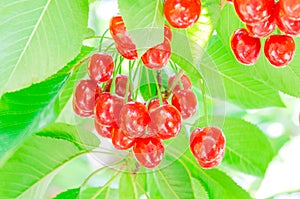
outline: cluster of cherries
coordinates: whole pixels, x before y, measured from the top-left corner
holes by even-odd
[[[264,53],[268,61],[275,67],[285,67],[292,61],[295,51],[295,46],[294,37],[300,36],[300,2],[293,0],[280,0],[276,3],[275,0],[231,0],[228,2],[233,2],[236,13],[242,22],[246,24],[246,28],[239,29],[234,32],[231,38],[231,48],[236,58],[241,64],[252,65],[256,62],[260,55],[261,47],[260,38],[266,38],[264,45]],[[272,34],[277,26],[283,34]]]
[[[88,80],[81,80],[77,85],[74,92],[73,101],[73,108],[75,113],[82,117],[93,117],[96,131],[100,136],[110,139],[114,147],[119,150],[128,150],[132,148],[133,153],[137,161],[143,166],[147,168],[154,168],[161,162],[165,152],[163,140],[171,139],[175,137],[180,133],[182,126],[182,120],[192,117],[196,112],[197,104],[197,100],[196,96],[192,90],[192,85],[190,80],[182,71],[170,77],[168,81],[168,87],[159,97],[155,97],[145,102],[140,102],[132,98],[132,88],[128,85],[132,82],[127,75],[119,74],[114,77],[114,63],[113,58],[110,54],[104,53],[95,53],[90,58],[87,66]],[[224,156],[225,140],[224,135],[221,130],[215,127],[207,127],[202,129],[198,128],[193,131],[190,138],[190,148],[200,165],[204,168],[211,168],[217,166]],[[165,13],[169,13],[166,17],[172,26],[179,28],[183,28],[191,26],[199,17],[192,14],[185,14],[189,10],[195,11],[198,8],[197,15],[200,15],[201,6],[200,1],[182,1],[166,0],[165,5]],[[143,64],[150,69],[154,70],[158,70],[166,66],[169,61],[171,53],[171,48],[172,32],[169,26],[164,25],[164,41],[161,43],[147,50],[141,57]],[[115,16],[111,19],[109,29],[117,50],[120,55],[129,60],[134,60],[138,58],[136,47],[127,31],[123,20],[121,16]],[[170,9],[175,10],[176,16]],[[179,9],[176,2],[180,2]],[[168,101],[169,96],[173,97]],[[171,17],[169,21],[167,16]]]

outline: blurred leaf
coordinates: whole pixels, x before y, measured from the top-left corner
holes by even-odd
[[[148,172],[147,175],[147,186],[149,194],[151,199],[159,199],[163,198],[163,197],[158,188],[153,175],[152,172]]]
[[[118,198],[118,190],[110,187],[105,187],[101,192],[95,199],[114,199]],[[83,191],[80,197],[80,199],[90,199],[103,187],[99,187],[97,188],[90,188]]]
[[[96,148],[99,144],[98,138],[94,135],[88,132],[76,132],[76,128],[73,126],[61,124],[53,124],[40,132],[35,134],[25,141],[21,147],[17,150],[15,152],[2,167],[0,171],[1,180],[0,185],[0,195],[9,198],[32,198],[32,195],[42,197],[45,193],[40,189],[39,185],[45,189],[47,188],[47,184],[53,179],[48,176],[53,177],[63,165],[92,148]],[[81,137],[87,138],[82,141]],[[79,135],[82,133],[86,134],[83,136]]]
[[[136,45],[138,51],[141,52],[140,55],[150,47],[157,45],[163,41],[163,29],[164,19],[163,8],[163,4],[162,0],[128,0],[126,1],[122,0],[118,0],[119,9],[122,17],[123,17],[126,27],[133,41]]]
[[[76,188],[74,189],[70,189],[66,191],[59,194],[54,198],[52,199],[74,199],[78,198],[79,192],[80,192],[80,188]]]
[[[209,199],[209,197],[207,191],[205,189],[197,179],[193,178],[192,179],[192,184],[194,192],[194,198],[197,199]]]
[[[1,45],[0,58],[0,85],[2,85],[0,89],[0,97],[4,93],[18,90],[29,86],[34,83],[40,82],[46,78],[54,74],[79,53],[82,40],[87,32],[88,12],[88,0],[76,0],[72,1],[68,0],[53,1],[41,0],[40,1],[30,0],[25,1],[19,0],[13,2],[9,0],[2,0],[0,4],[0,21],[2,22],[0,32],[1,37],[0,40]]]
[[[132,199],[136,198],[138,199],[138,193],[137,195],[136,185],[133,183],[132,178],[129,173],[125,172],[123,172],[119,182],[119,199]]]

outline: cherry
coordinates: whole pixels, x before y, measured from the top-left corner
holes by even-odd
[[[89,61],[87,70],[89,75],[91,79],[96,81],[99,82],[104,82],[110,79],[111,76],[114,68],[114,64],[112,56],[106,53],[97,53],[92,55]]]
[[[237,14],[241,20],[242,21],[247,24],[253,24],[260,23],[263,21],[268,19],[271,15],[272,14],[275,3],[275,1],[273,0],[234,0],[233,2]]]
[[[140,138],[136,139],[133,149],[135,156],[138,162],[143,166],[147,168],[153,168],[157,166],[161,161],[164,155],[164,145],[161,139],[156,137],[151,137],[149,138]]]
[[[293,38],[289,36],[285,35],[272,35],[265,41],[264,52],[266,57],[270,63],[276,67],[283,67],[289,64],[291,61],[294,55],[295,51],[295,43]]]
[[[148,105],[148,111],[150,112],[155,109],[159,107],[161,104],[160,105],[160,100],[157,98],[153,98],[155,99],[151,99]],[[168,104],[168,101],[167,100],[163,98],[162,100],[162,104]]]
[[[141,59],[145,66],[151,69],[160,69],[165,66],[168,62],[170,58],[171,54],[171,48],[170,43],[168,39],[164,39],[163,43],[157,45],[149,49],[142,55]]]
[[[273,32],[275,30],[276,26],[275,14],[273,13],[267,20],[260,22],[259,22],[256,24],[250,25],[246,25],[246,27],[248,31],[250,36],[255,37],[262,38],[267,36]]]
[[[280,5],[281,10],[282,9],[285,14],[285,15],[294,20],[300,20],[300,0],[281,0],[279,1]]]
[[[116,77],[115,92],[116,94],[122,97],[125,97],[126,93],[126,89],[127,85],[128,77],[127,75],[119,75]],[[128,99],[131,100],[131,91],[129,86],[128,89]]]
[[[121,129],[125,131],[129,137],[133,137],[135,138],[140,137],[144,134],[147,127],[150,122],[150,117],[147,109],[145,105],[139,102],[129,102],[123,106],[120,112],[120,125]]]
[[[180,112],[183,119],[186,119],[194,115],[196,111],[197,103],[197,99],[194,93],[190,90],[179,90],[174,92],[173,91],[172,101],[172,105],[176,107],[179,111]]]
[[[82,80],[77,83],[73,96],[73,99],[72,103],[74,112],[78,115],[84,117],[88,117],[92,116],[94,112],[94,108],[95,104],[98,99],[99,96],[102,91],[95,81],[91,80]]]
[[[207,169],[215,167],[220,163],[224,156],[225,146],[225,138],[223,133],[219,128],[215,127],[206,127],[204,128],[198,128],[193,131],[190,137],[190,149],[193,154],[197,160],[201,167]]]
[[[110,23],[110,27],[109,25],[110,32],[115,42],[116,46],[116,48],[121,55],[125,58],[131,60],[133,60],[137,58],[138,57],[136,49],[136,47],[126,29],[126,27],[123,20],[121,16],[115,16],[111,18]]]
[[[99,135],[106,138],[110,138],[112,137],[112,133],[113,127],[111,126],[106,126],[102,125],[98,122],[95,119],[94,121],[94,125],[96,130]]]
[[[99,98],[95,107],[95,119],[99,124],[107,126],[118,127],[119,121],[119,117],[120,111],[124,103],[124,99],[116,95],[111,94],[106,92],[100,94]]]
[[[231,37],[231,48],[236,58],[240,63],[244,64],[253,65],[257,60],[259,58],[261,46],[259,38],[255,38],[250,36],[246,29],[239,29],[235,31]]]
[[[112,135],[112,143],[115,148],[119,150],[126,150],[132,147],[136,139],[128,137],[124,131],[119,128],[113,128]]]
[[[151,122],[149,125],[149,131],[160,137],[160,138],[164,140],[172,138],[177,136],[179,133],[181,129],[182,124],[182,120],[180,112],[174,106],[169,104],[165,104],[165,105],[160,106],[152,111],[150,113]]]
[[[168,39],[170,43],[172,40],[172,32],[170,28],[167,24],[164,24],[164,37]]]
[[[180,81],[181,79],[181,83],[184,91],[185,90],[191,89],[192,85],[190,79],[184,74],[183,76],[182,74]],[[170,77],[168,81],[168,87],[170,88],[172,85],[176,77],[176,75],[174,75]],[[180,87],[179,83],[177,83],[173,90],[174,91],[182,90],[180,88]]]
[[[172,26],[176,28],[187,28],[191,26],[199,19],[201,12],[201,1],[199,0],[166,0],[164,6],[164,14],[167,20],[170,24]]]

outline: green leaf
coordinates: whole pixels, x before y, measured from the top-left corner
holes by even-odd
[[[119,193],[117,189],[112,188],[108,186],[109,187],[104,188],[103,191],[94,199],[114,199],[118,198],[118,193]],[[91,199],[102,187],[97,187],[99,188],[90,188],[83,191],[80,196],[80,199]]]
[[[99,144],[98,138],[94,135],[88,132],[76,132],[76,128],[72,126],[61,124],[53,124],[42,131],[32,136],[24,142],[22,146],[10,157],[0,170],[1,181],[0,184],[0,195],[9,198],[30,198],[34,192],[36,196],[43,197],[44,193],[40,189],[40,187],[46,188],[48,183],[52,180],[49,176],[53,177],[59,170],[63,166],[68,162],[82,154],[87,152],[86,145],[90,148],[96,148]],[[85,137],[86,139],[82,140],[81,137]],[[69,132],[70,136],[66,136]],[[81,133],[86,135],[81,136]]]
[[[194,192],[194,198],[197,199],[209,199],[209,197],[207,192],[200,182],[196,178],[192,178],[192,184]]]
[[[78,198],[80,192],[80,188],[76,188],[74,189],[70,189],[66,191],[59,194],[54,198],[52,199],[74,199]]]
[[[124,172],[121,177],[119,183],[119,199],[134,199],[134,198],[138,199],[138,196],[135,185],[132,180],[132,176],[129,173],[125,172]]]
[[[1,65],[0,68],[0,97],[4,93],[18,90],[29,86],[34,83],[40,82],[50,76],[54,74],[79,53],[82,41],[84,36],[87,32],[88,12],[88,0],[73,0],[75,1],[65,0],[56,1],[50,0],[42,0],[38,1],[32,0],[25,1],[19,0],[13,2],[9,0],[5,0],[0,2],[0,15],[1,27],[0,31],[1,37],[0,41],[1,45],[0,60]]]
[[[128,0],[126,1],[122,0],[118,0],[119,9],[125,23],[127,29],[133,41],[136,45],[138,51],[141,52],[140,55],[150,47],[157,45],[163,41],[163,29],[164,19],[163,8],[163,4],[162,0]]]
[[[222,44],[218,37],[214,37],[209,47],[207,52],[209,56],[205,56],[201,65],[201,68],[205,78],[209,83],[214,86],[214,92],[209,94],[213,94],[213,97],[224,98],[224,86],[225,88],[226,95],[226,99],[242,107],[247,108],[261,108],[273,106],[276,107],[285,107],[278,93],[278,91],[265,84],[264,82],[255,79],[247,70],[246,66],[241,65],[236,62],[233,56]],[[224,81],[224,85],[220,84],[221,83],[215,84],[211,81],[215,81],[220,78]],[[213,63],[214,65],[210,64]]]

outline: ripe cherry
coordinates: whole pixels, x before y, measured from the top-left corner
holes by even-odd
[[[113,128],[112,135],[112,143],[115,148],[119,150],[126,150],[132,147],[136,139],[128,137],[124,131],[119,128]]]
[[[173,91],[176,91],[181,90],[180,86],[181,83],[183,89],[182,90],[186,90],[191,89],[192,85],[190,79],[185,74],[183,75],[182,75],[180,80],[182,81],[180,82],[178,82],[174,88]],[[176,77],[176,75],[174,75],[170,77],[168,81],[168,87],[170,88],[172,85]]]
[[[104,82],[110,79],[111,76],[114,68],[114,64],[113,59],[111,55],[106,53],[97,53],[92,55],[89,61],[87,70],[89,75],[91,79],[96,81],[99,82]]]
[[[156,137],[152,137],[148,138],[140,138],[136,139],[133,149],[135,156],[138,162],[143,166],[147,168],[153,168],[159,165],[164,155],[164,145],[161,139]]]
[[[127,136],[135,138],[140,137],[144,134],[147,127],[150,122],[150,117],[147,109],[145,105],[139,102],[129,102],[123,106],[120,112],[120,128],[126,132],[123,132],[127,134]]]
[[[95,81],[91,80],[81,80],[76,86],[73,96],[73,99],[72,103],[74,112],[78,115],[84,117],[89,117],[93,115],[94,111],[94,107],[99,96],[102,91]]]
[[[231,37],[231,48],[236,58],[240,63],[244,64],[253,65],[257,60],[259,58],[261,46],[259,38],[255,38],[250,36],[246,29],[239,29],[235,31]]]
[[[289,64],[291,61],[294,55],[295,51],[295,43],[293,38],[289,36],[285,35],[272,35],[265,41],[264,52],[266,57],[271,64],[276,67],[283,67]]]
[[[172,32],[170,28],[167,24],[164,24],[164,37],[168,39],[170,43],[172,40]]]
[[[215,127],[208,127],[204,128],[198,128],[193,131],[190,137],[190,149],[193,154],[202,168],[209,169],[215,167],[220,163],[224,156],[225,146],[225,138],[223,133],[219,128]]]
[[[279,3],[280,3],[280,7],[285,14],[285,15],[294,20],[300,20],[300,0],[280,0]]]
[[[256,24],[250,25],[246,25],[246,27],[248,31],[250,36],[255,37],[262,38],[267,36],[273,32],[275,30],[276,26],[275,14],[273,13],[267,20],[260,22],[259,22]]]
[[[94,125],[96,130],[99,135],[106,138],[110,138],[112,137],[112,133],[113,127],[111,126],[106,126],[102,125],[95,120],[94,121]]]
[[[167,20],[170,24],[172,26],[176,28],[187,28],[191,26],[199,19],[201,12],[201,1],[199,0],[166,0],[164,6],[164,14]]]
[[[163,42],[163,43],[157,45],[149,49],[142,55],[141,59],[145,66],[151,69],[160,69],[165,66],[168,62],[170,58],[171,54],[171,50],[170,41],[167,39],[166,38]]]
[[[151,99],[148,105],[148,111],[150,112],[155,109],[159,107],[161,104],[160,105],[160,100],[157,98],[153,98],[155,99]],[[167,100],[163,98],[162,100],[162,104],[168,104],[168,101]]]
[[[268,19],[271,15],[272,14],[275,3],[275,1],[273,0],[234,0],[233,2],[237,14],[241,20],[242,21],[247,24],[253,24],[260,23],[263,21]]]
[[[165,105],[159,106],[159,107],[150,112],[150,115],[151,121],[149,125],[149,131],[160,137],[160,138],[164,140],[172,138],[177,136],[179,133],[181,129],[182,124],[182,120],[180,112],[173,105],[167,104]]]
[[[136,49],[136,47],[126,29],[126,27],[123,20],[121,16],[115,16],[111,18],[110,23],[110,32],[115,42],[116,46],[116,48],[121,55],[125,58],[131,60],[133,60],[137,58],[138,57]]]
[[[104,92],[100,95],[94,110],[95,112],[95,119],[99,124],[107,126],[118,127],[119,123],[119,117],[120,111],[124,103],[124,99],[120,97],[119,96]]]
[[[116,78],[115,89],[115,93],[120,96],[123,97],[125,97],[126,93],[126,89],[127,85],[128,77],[127,75],[118,75]],[[128,99],[131,100],[131,91],[129,86],[128,89]]]
[[[172,101],[172,105],[174,105],[179,111],[180,112],[183,119],[186,119],[194,115],[196,111],[197,103],[197,99],[194,93],[190,90],[179,90],[175,92],[173,92]]]

